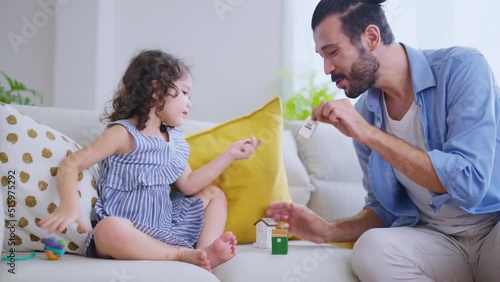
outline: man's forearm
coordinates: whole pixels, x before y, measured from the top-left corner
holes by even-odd
[[[447,192],[438,177],[433,167],[431,160],[426,152],[416,148],[402,140],[373,127],[365,144],[383,157],[389,164],[416,183],[421,186],[435,193],[442,194]]]
[[[372,228],[379,228],[384,226],[382,221],[377,214],[368,208],[364,208],[364,209],[354,216],[346,219],[340,220],[330,223],[330,230],[326,239],[326,242],[353,242],[357,240],[363,233]]]

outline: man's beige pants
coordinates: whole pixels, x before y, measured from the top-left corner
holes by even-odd
[[[493,282],[500,281],[500,222],[491,221],[477,227],[452,235],[446,235],[423,226],[409,227],[383,228],[372,229],[366,232],[359,238],[354,247],[352,259],[353,269],[359,280],[363,282],[418,281],[455,282]]]

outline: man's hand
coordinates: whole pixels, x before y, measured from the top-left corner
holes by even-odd
[[[323,243],[327,242],[327,238],[329,237],[330,227],[329,223],[309,209],[304,206],[288,202],[274,202],[270,204],[266,214],[277,221],[282,221],[289,224],[288,230],[293,234],[305,240],[306,240],[318,243]]]
[[[311,118],[318,121],[331,124],[334,126],[345,135],[352,138],[361,143],[365,144],[368,137],[374,128],[374,127],[367,122],[357,111],[349,100],[345,99],[324,101],[314,109]]]

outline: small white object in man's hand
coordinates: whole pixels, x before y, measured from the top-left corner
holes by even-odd
[[[315,121],[310,118],[312,117],[308,117],[305,122],[300,128],[297,133],[298,136],[306,140],[306,141],[310,139],[315,130],[319,123],[319,121]]]

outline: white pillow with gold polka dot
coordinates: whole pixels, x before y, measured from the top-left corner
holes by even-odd
[[[77,224],[73,224],[61,233],[49,234],[46,229],[40,229],[37,225],[38,221],[53,212],[60,202],[57,190],[57,170],[60,163],[66,156],[78,150],[80,146],[67,136],[45,125],[38,123],[31,118],[19,112],[11,106],[0,103],[0,174],[1,184],[0,188],[3,200],[4,225],[10,227],[4,231],[3,249],[10,249],[8,242],[14,240],[16,251],[43,250],[44,246],[41,242],[41,238],[54,236],[58,239],[64,239],[67,243],[66,252],[84,255],[87,234],[77,228]],[[80,205],[87,225],[91,226],[90,217],[92,208],[97,200],[96,181],[98,175],[97,166],[95,165],[79,174],[76,188],[80,197]]]

